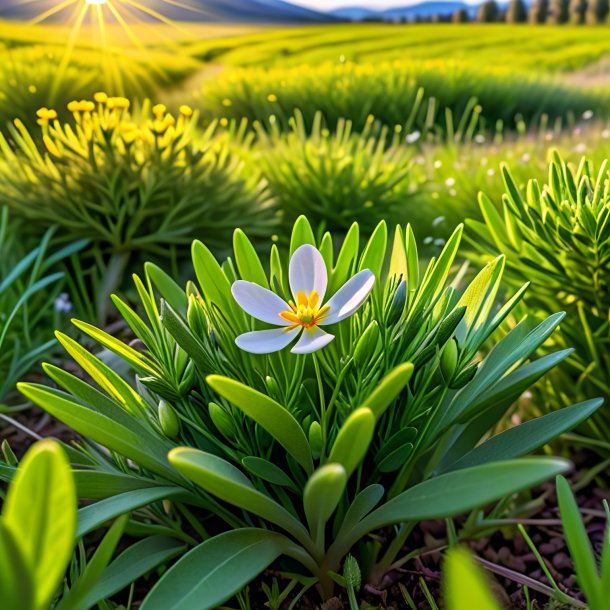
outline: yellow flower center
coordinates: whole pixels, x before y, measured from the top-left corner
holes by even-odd
[[[279,314],[282,319],[292,323],[292,326],[287,328],[288,330],[297,326],[301,326],[305,328],[315,327],[330,309],[328,305],[319,308],[319,295],[314,289],[308,297],[303,291],[298,292],[296,296],[296,304],[292,299],[289,303],[291,310],[284,311]]]

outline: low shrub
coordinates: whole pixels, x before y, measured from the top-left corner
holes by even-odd
[[[380,220],[401,222],[408,217],[416,217],[416,226],[432,220],[435,214],[433,210],[426,210],[415,198],[421,194],[411,172],[412,149],[399,145],[385,127],[377,134],[372,122],[359,134],[353,132],[351,120],[340,120],[335,131],[331,132],[323,126],[321,113],[316,113],[310,134],[306,128],[302,114],[298,111],[290,122],[292,129],[285,134],[276,127],[268,134],[259,128],[257,145],[258,159],[263,173],[281,209],[286,226],[290,227],[300,214],[304,214],[322,231],[327,230],[341,232],[347,231],[353,222],[357,222],[364,233],[370,235]],[[417,206],[417,214],[411,213]]]
[[[65,241],[90,239],[89,255],[107,284],[104,294],[118,286],[125,269],[142,257],[154,256],[175,264],[195,235],[200,235],[214,247],[223,247],[234,228],[241,222],[250,227],[254,236],[268,236],[277,220],[272,199],[260,173],[246,165],[224,137],[211,126],[201,135],[196,134],[196,117],[186,105],[177,118],[169,114],[161,104],[151,108],[147,101],[139,111],[131,113],[129,100],[98,93],[95,101],[82,100],[69,103],[72,120],[64,125],[58,121],[54,110],[43,108],[38,111],[40,145],[36,143],[20,121],[10,128],[10,141],[0,137],[3,158],[0,164],[0,199],[9,207],[16,218],[26,221],[31,233],[40,235],[50,226],[58,227],[57,238]]]
[[[381,222],[361,251],[358,224],[352,226],[335,257],[330,233],[317,240],[309,223],[302,217],[295,224],[290,242],[290,262],[273,246],[267,273],[249,240],[241,230],[234,234],[234,258],[220,265],[202,242],[193,243],[193,262],[198,281],[182,289],[157,266],[147,264],[145,281],[135,278],[145,318],[116,296],[113,301],[136,337],[129,345],[84,322],[75,325],[136,370],[135,387],[72,339],[60,333],[58,339],[94,383],[50,365],[44,368],[60,389],[32,383],[19,385],[25,396],[108,452],[86,449],[73,453],[81,496],[98,501],[84,509],[79,529],[81,535],[123,512],[140,512],[134,533],[167,532],[195,547],[170,568],[144,601],[143,610],[167,608],[213,608],[227,600],[274,561],[313,578],[323,599],[329,597],[347,553],[352,550],[366,582],[377,582],[393,566],[414,526],[423,519],[444,517],[477,508],[476,526],[486,527],[480,509],[492,501],[545,480],[569,466],[563,459],[522,457],[577,424],[598,408],[600,401],[591,401],[546,415],[487,438],[521,392],[569,354],[565,351],[530,360],[535,351],[551,336],[563,317],[558,313],[539,323],[524,318],[499,341],[495,331],[515,310],[526,289],[522,287],[499,309],[495,304],[505,263],[501,256],[492,262],[462,291],[452,271],[463,229],[457,228],[440,255],[422,271],[412,230],[396,228],[393,245],[389,247],[386,224]],[[387,526],[396,526],[384,545],[367,534]]]
[[[501,167],[506,189],[501,212],[484,194],[479,200],[485,223],[470,222],[473,229],[471,242],[482,258],[489,258],[488,252],[496,250],[507,254],[507,283],[517,286],[527,277],[533,284],[526,298],[527,308],[534,314],[547,315],[558,305],[569,313],[555,337],[555,343],[560,347],[573,346],[575,350],[572,356],[549,377],[550,383],[539,387],[546,393],[544,401],[553,408],[557,403],[568,404],[575,396],[588,397],[600,394],[610,399],[610,210],[608,162],[604,161],[598,168],[589,160],[583,157],[578,165],[568,164],[556,153],[549,167],[548,182],[541,186],[537,180],[530,180],[524,190],[519,189],[507,166]],[[607,445],[610,434],[610,425],[607,413],[603,410],[588,423],[597,441]]]

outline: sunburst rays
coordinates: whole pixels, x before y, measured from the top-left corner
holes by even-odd
[[[42,10],[30,23],[34,25],[50,21],[62,21],[70,28],[62,58],[59,65],[51,97],[54,97],[65,74],[74,57],[75,50],[81,39],[85,24],[91,28],[91,35],[86,41],[86,46],[98,50],[101,71],[107,88],[118,94],[124,93],[127,78],[135,86],[134,80],[166,76],[150,57],[145,45],[139,37],[138,32],[150,27],[154,22],[179,31],[183,35],[188,32],[184,25],[176,22],[162,11],[163,5],[202,15],[207,15],[205,9],[190,3],[192,0],[160,0],[155,7],[148,6],[145,1],[131,0],[59,0],[49,7],[49,0],[14,0],[19,4],[40,4]],[[112,33],[116,25],[123,31],[131,49],[113,39]],[[171,36],[158,32],[156,37],[161,37],[168,48],[175,52],[179,51],[177,44]],[[124,60],[127,55],[133,55],[134,51],[138,57],[137,68],[133,65],[126,69]]]

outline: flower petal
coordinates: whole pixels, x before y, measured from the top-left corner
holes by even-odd
[[[259,354],[265,354],[279,351],[286,347],[289,343],[297,337],[302,328],[296,327],[291,329],[282,328],[249,332],[238,336],[235,341],[236,345],[241,349],[250,353]]]
[[[328,314],[317,323],[323,326],[336,323],[350,316],[358,310],[372,291],[375,281],[375,276],[370,270],[366,269],[359,272],[347,281],[325,305],[329,307]]]
[[[262,287],[255,283],[243,280],[238,280],[232,284],[231,291],[233,296],[242,309],[252,316],[261,321],[280,326],[291,326],[292,323],[281,318],[279,314],[284,311],[291,309],[289,305],[281,298],[271,291]]]
[[[292,294],[295,299],[298,292],[304,292],[308,297],[314,289],[319,295],[319,303],[323,302],[328,283],[327,270],[324,260],[320,252],[313,246],[307,244],[299,247],[294,253],[290,261],[289,268],[289,281]]]
[[[291,352],[295,354],[308,354],[323,348],[327,345],[334,339],[334,335],[327,333],[315,325],[313,328],[305,328],[301,337],[295,346],[292,348]]]

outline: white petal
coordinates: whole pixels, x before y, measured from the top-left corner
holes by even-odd
[[[313,290],[319,294],[319,302],[322,303],[326,290],[328,282],[326,265],[320,252],[313,246],[307,244],[299,247],[294,253],[290,261],[289,268],[289,282],[292,293],[295,298],[298,292],[303,291],[308,297]]]
[[[290,306],[276,294],[252,282],[242,280],[238,280],[232,284],[231,291],[233,296],[242,309],[252,316],[261,321],[280,326],[290,326],[293,324],[281,318],[279,315],[282,311],[291,310]]]
[[[367,298],[372,290],[375,282],[375,276],[370,270],[366,269],[359,272],[347,281],[325,305],[329,306],[328,314],[320,320],[319,325],[324,326],[336,323],[350,316],[358,310]]]
[[[297,327],[292,329],[281,328],[268,330],[254,331],[243,334],[237,337],[235,341],[236,345],[241,349],[248,352],[256,354],[265,354],[279,351],[286,347],[289,343],[297,337],[302,328]]]
[[[296,345],[292,348],[291,352],[295,354],[308,354],[323,348],[327,345],[334,339],[334,335],[332,335],[315,326],[315,327],[304,329],[303,333]]]

